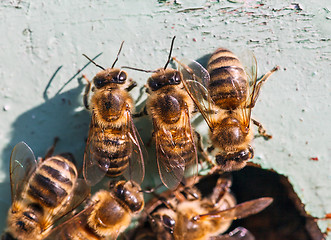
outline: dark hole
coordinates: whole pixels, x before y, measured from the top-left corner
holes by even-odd
[[[233,184],[231,188],[237,199],[238,204],[239,203],[261,197],[274,197],[274,202],[268,208],[256,215],[251,216],[247,218],[235,221],[231,227],[233,229],[238,226],[244,227],[253,233],[257,240],[278,240],[282,239],[291,240],[322,240],[323,236],[317,225],[312,217],[307,215],[304,210],[300,200],[293,189],[287,178],[272,171],[261,169],[257,167],[248,166],[243,169],[233,173]]]

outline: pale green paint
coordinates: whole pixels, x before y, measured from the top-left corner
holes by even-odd
[[[155,69],[164,65],[172,36],[177,35],[173,56],[206,60],[205,56],[220,46],[227,47],[233,50],[244,47],[253,50],[258,60],[259,73],[263,74],[277,64],[282,68],[263,87],[259,100],[252,115],[261,121],[274,138],[268,142],[258,137],[254,142],[256,155],[254,161],[289,177],[291,182],[310,214],[319,218],[331,212],[331,170],[330,121],[331,87],[330,83],[331,69],[331,5],[329,0],[319,1],[299,0],[302,11],[294,10],[290,0],[248,1],[244,4],[225,1],[191,1],[185,0],[174,2],[142,1],[62,1],[40,1],[1,0],[0,5],[0,29],[2,33],[0,40],[0,76],[2,80],[0,88],[0,124],[0,155],[1,209],[0,227],[4,226],[6,212],[10,202],[10,192],[8,170],[10,152],[14,145],[22,140],[28,143],[38,156],[42,156],[51,144],[54,136],[61,138],[56,152],[71,151],[81,162],[89,123],[89,115],[82,107],[83,82],[79,84],[76,77],[59,93],[55,93],[88,61],[80,54],[84,53],[91,57],[103,52],[96,62],[106,67],[113,63],[121,41],[126,41],[118,64],[150,69]],[[148,75],[143,73],[129,71],[130,75],[143,87]],[[99,69],[91,64],[83,72],[91,79]],[[52,76],[61,65],[48,90],[49,99],[43,98],[43,92]],[[144,130],[143,138],[147,141],[151,130]],[[207,133],[205,123],[197,128],[202,132]],[[318,157],[320,161],[310,161],[310,157]],[[324,231],[327,223],[320,221],[321,226]],[[133,96],[138,97],[138,88],[133,91]],[[191,11],[181,11],[189,8],[199,8]],[[146,98],[144,94],[140,103]]]

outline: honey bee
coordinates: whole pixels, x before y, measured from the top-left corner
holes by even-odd
[[[129,225],[133,216],[140,212],[144,207],[144,203],[143,194],[138,184],[132,181],[118,181],[115,185],[110,187],[110,191],[100,190],[93,196],[89,205],[81,212],[72,218],[55,228],[45,240],[60,240],[65,239],[69,240],[84,239],[94,240],[107,239],[116,239]]]
[[[222,235],[230,226],[233,220],[243,218],[261,211],[272,203],[272,198],[264,197],[238,204],[229,189],[231,182],[227,179],[219,177],[216,185],[210,195],[196,198],[189,192],[177,192],[175,199],[166,199],[165,203],[167,207],[156,208],[156,211],[151,213],[150,224],[152,229],[156,236],[156,240],[168,240],[172,239],[177,240],[199,240],[222,239],[243,239],[252,240],[254,238],[247,229],[241,228],[236,229],[227,235]]]
[[[153,71],[149,71],[141,70],[146,72],[153,72],[152,76],[147,79],[147,93],[149,93],[144,111],[134,116],[149,115],[152,119],[154,131],[153,136],[155,140],[157,161],[158,170],[162,182],[168,188],[176,188],[185,174],[192,170],[193,167],[197,167],[197,152],[195,144],[195,133],[192,128],[190,123],[191,113],[195,110],[194,103],[187,93],[183,86],[183,76],[179,71],[167,67],[170,61],[175,36],[172,41],[168,60],[164,67]],[[135,68],[127,67],[123,67],[136,70],[140,70]],[[194,174],[198,171],[193,170]]]
[[[37,163],[34,154],[29,146],[25,142],[20,142],[13,149],[10,160],[10,175],[11,189],[12,205],[8,212],[7,223],[7,228],[2,238],[4,240],[20,240],[33,239],[40,240],[48,233],[55,221],[78,206],[89,194],[89,189],[84,180],[77,178],[77,170],[73,162],[73,156],[69,153],[52,156],[46,158]]]
[[[143,153],[141,148],[142,142],[134,125],[132,117],[132,113],[134,109],[134,103],[129,91],[137,84],[131,80],[128,80],[128,76],[126,72],[120,69],[114,67],[123,44],[123,41],[116,59],[111,68],[105,69],[94,62],[85,55],[94,64],[102,69],[93,79],[94,88],[91,89],[94,93],[90,100],[90,105],[88,99],[91,88],[91,84],[88,80],[85,90],[84,101],[85,107],[91,111],[92,117],[84,157],[84,177],[89,185],[93,185],[100,181],[104,176],[115,177],[123,175],[128,179],[141,183],[144,177],[144,166]]]
[[[210,138],[213,146],[207,150],[212,151],[216,148],[216,162],[221,170],[226,171],[238,170],[244,167],[249,159],[253,158],[254,152],[250,144],[253,138],[253,130],[251,127],[251,121],[259,127],[259,133],[266,138],[272,138],[265,131],[260,123],[251,118],[251,111],[257,100],[262,85],[279,67],[275,67],[260,79],[257,79],[257,65],[255,57],[252,52],[247,52],[243,63],[231,52],[226,49],[220,48],[212,54],[207,67],[209,75],[197,76],[193,76],[191,68],[196,67],[188,62],[180,62],[182,74],[187,75],[191,75],[191,80],[184,84],[208,125],[210,129]]]

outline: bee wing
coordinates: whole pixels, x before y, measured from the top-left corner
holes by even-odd
[[[82,229],[86,229],[87,221],[87,220],[89,216],[93,210],[95,204],[91,204],[86,208],[66,221],[56,227],[50,231],[44,239],[45,240],[55,240],[70,239],[74,239],[74,237],[71,233],[76,233],[75,229],[77,229],[77,225]]]
[[[53,211],[49,211],[47,216],[45,218],[43,229],[46,230],[53,224],[58,220],[62,218],[67,214],[76,208],[87,198],[90,193],[90,188],[87,184],[84,179],[76,179],[75,185],[74,188],[69,195],[66,200],[62,205],[61,207],[57,208],[56,207]]]
[[[181,61],[176,60],[179,64],[179,66],[180,70],[183,75],[184,79],[192,79],[200,83],[207,88],[209,84],[210,80],[210,77],[208,72],[201,64],[194,60],[184,58],[180,60]]]
[[[253,52],[249,50],[246,50],[241,53],[240,52],[239,58],[244,68],[247,78],[247,89],[249,89],[249,93],[245,102],[244,106],[242,106],[242,112],[243,122],[245,126],[249,127],[251,118],[251,110],[253,106],[254,105],[259,93],[259,91],[262,85],[262,81],[258,83],[257,78],[257,62],[255,56]]]
[[[158,169],[161,180],[166,187],[170,189],[176,188],[182,179],[184,175],[185,165],[185,160],[179,155],[174,151],[170,153],[174,155],[169,155],[169,148],[175,148],[175,144],[172,139],[172,133],[163,128],[159,129],[155,131],[156,150],[156,154]],[[154,122],[154,127],[155,126],[155,120]],[[175,157],[172,156],[175,155]]]
[[[86,145],[84,156],[83,172],[84,178],[89,185],[92,186],[102,180],[108,170],[108,169],[110,165],[110,161],[108,158],[104,158],[100,160],[97,157],[95,151],[96,151],[95,146],[101,145],[97,143],[99,141],[101,142],[105,140],[105,135],[101,134],[97,136],[94,126],[97,124],[92,114],[92,120],[90,126],[89,133]]]
[[[185,147],[189,146],[188,150],[190,148],[194,155],[194,159],[187,163],[186,161],[185,165],[185,168],[184,175],[187,176],[191,175],[192,176],[194,180],[192,181],[196,182],[196,178],[198,174],[198,161],[197,150],[195,144],[195,140],[193,131],[190,120],[190,114],[188,108],[186,107],[182,118],[183,124],[182,126],[186,126],[185,131],[185,135],[187,140],[185,142]]]
[[[132,151],[131,155],[129,159],[129,166],[125,171],[123,174],[124,175],[126,179],[134,181],[140,185],[142,182],[144,178],[145,172],[144,159],[147,159],[147,152],[145,148],[138,132],[135,126],[134,125],[132,117],[130,110],[128,110],[125,112],[127,124],[126,134],[130,140],[130,143],[132,147]]]
[[[24,184],[29,180],[31,175],[36,171],[37,163],[34,154],[30,147],[24,142],[19,142],[13,149],[11,154],[10,161],[10,172],[11,192],[11,196],[12,202],[18,200],[22,197],[21,194],[25,187],[27,187],[27,184]]]
[[[162,127],[158,126],[157,122],[153,119],[154,126],[155,130],[156,150],[158,168],[160,177],[163,183],[167,188],[172,189],[176,188],[181,181],[182,181],[183,177],[188,171],[192,170],[192,167],[196,167],[196,170],[193,168],[193,174],[196,175],[198,170],[197,166],[197,153],[196,148],[194,143],[194,139],[192,130],[190,120],[188,109],[186,109],[182,114],[180,126],[184,126],[185,131],[181,132],[182,136],[178,136],[178,129],[175,138],[184,140],[180,143],[185,143],[185,148],[189,152],[194,152],[195,159],[187,163],[183,157],[178,153],[182,148],[184,146],[176,145],[172,132]]]
[[[268,197],[264,197],[262,198],[261,198],[249,201],[239,204],[232,208],[216,212],[212,212],[207,214],[200,215],[199,214],[198,219],[207,219],[205,220],[211,219],[209,220],[220,218],[223,220],[231,220],[244,218],[251,215],[255,214],[261,211],[271,204],[273,200],[272,198]]]
[[[228,234],[220,236],[215,237],[211,237],[210,240],[255,240],[255,238],[252,234],[251,232],[250,232],[246,229],[242,227],[238,227],[232,231]]]
[[[183,76],[183,83],[184,87],[192,99],[205,120],[210,128],[212,129],[212,119],[210,114],[214,105],[208,90],[209,83],[210,81],[210,77],[208,72],[202,65],[197,62],[193,60],[183,59],[180,61],[175,58],[173,59],[178,63],[179,69]]]

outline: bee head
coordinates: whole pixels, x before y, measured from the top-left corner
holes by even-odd
[[[174,85],[178,85],[181,83],[182,77],[181,73],[178,71],[174,69],[166,69],[160,68],[149,78],[147,83],[149,87],[152,91],[155,91],[165,86]]]
[[[159,210],[153,214],[150,220],[151,225],[153,229],[153,231],[160,233],[163,233],[164,231],[168,232],[172,234],[174,231],[175,226],[176,222],[175,219],[175,215],[172,210],[163,208]]]
[[[84,53],[83,56],[85,57],[91,62],[98,67],[102,69],[102,71],[96,74],[96,75],[93,80],[94,86],[98,89],[99,89],[107,85],[112,83],[119,84],[124,84],[126,79],[127,79],[127,73],[119,69],[115,68],[114,67],[117,61],[122,48],[124,43],[124,40],[121,44],[121,45],[115,60],[111,67],[106,69],[100,65],[96,63],[86,55]]]
[[[246,162],[250,159],[254,157],[254,151],[253,149],[249,144],[247,148],[245,148],[233,153],[218,153],[216,156],[216,161],[218,165],[219,166],[225,171],[233,171],[238,170],[242,168],[246,165]]]
[[[113,83],[116,84],[124,84],[127,78],[127,74],[126,72],[116,68],[109,68],[97,73],[93,80],[94,86],[98,89],[99,89],[105,86]]]
[[[12,207],[8,214],[8,228],[4,235],[2,236],[2,240],[23,239],[34,239],[31,237],[38,236],[42,231],[40,221],[43,214],[43,208],[38,204],[31,204],[27,207],[19,202],[17,202]]]
[[[114,186],[113,191],[115,196],[126,204],[132,212],[138,212],[142,210],[144,206],[143,194],[139,185],[136,183],[132,181],[120,181]]]

